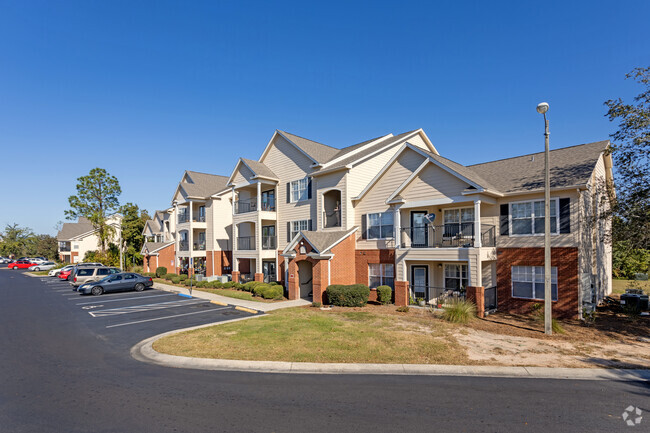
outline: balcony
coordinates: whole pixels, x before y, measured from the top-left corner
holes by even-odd
[[[240,214],[257,211],[257,198],[253,198],[246,200],[237,200],[234,205],[236,214]],[[263,198],[261,205],[261,211],[276,212],[276,207],[274,198],[270,197],[268,198]]]
[[[178,215],[178,224],[181,224],[189,222],[189,218],[188,214],[184,214],[182,213]]]
[[[262,249],[267,250],[272,250],[276,249],[276,236],[262,236]]]
[[[186,240],[183,240],[179,241],[179,251],[189,251],[189,242]]]
[[[328,228],[341,227],[341,213],[340,208],[339,210],[325,211],[322,212],[322,220],[323,228]]]
[[[71,251],[71,247],[70,243],[64,244],[66,243],[60,243],[59,246],[59,251],[62,252],[69,252]]]
[[[255,250],[255,237],[253,236],[248,236],[244,237],[238,237],[237,240],[237,249],[240,250]]]
[[[200,215],[194,215],[192,219],[193,222],[206,222],[206,216],[204,215]]]
[[[193,246],[193,251],[205,251],[206,249],[206,243],[204,242],[195,242]]]
[[[474,227],[476,226],[472,223],[449,224],[438,226],[405,227],[400,229],[400,248],[468,248],[475,247],[476,243],[476,238],[474,234]],[[491,225],[481,225],[481,245],[484,247],[496,247],[496,240],[495,227]]]

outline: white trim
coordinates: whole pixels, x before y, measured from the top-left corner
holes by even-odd
[[[395,224],[395,210],[391,208],[391,209],[381,212],[374,212],[365,214],[366,220],[366,240],[374,240],[372,241],[381,240],[387,240],[394,239],[395,231],[394,232]],[[368,215],[383,214],[386,213],[393,213],[393,231],[392,229],[393,236],[389,237],[385,237],[371,238],[369,236],[369,228],[370,228]],[[381,231],[382,224],[379,225]]]
[[[518,296],[514,296],[514,281],[512,275],[513,269],[515,266],[520,267],[526,267],[533,268],[532,273],[532,288],[534,293],[536,293],[535,288],[536,281],[535,280],[535,272],[534,268],[540,268],[544,271],[544,266],[526,265],[511,265],[510,280],[511,278],[511,298],[516,299],[526,300],[533,301],[544,301],[544,298],[538,298],[530,297],[532,298]],[[558,302],[559,298],[559,285],[558,281],[559,277],[557,266],[552,266],[551,269],[551,287],[553,283],[553,277],[552,272],[554,268],[556,272],[555,275],[555,281],[557,298],[554,301],[551,289],[551,302]],[[528,283],[527,281],[517,281],[519,282]]]
[[[340,227],[344,226],[342,221],[343,213],[342,211],[343,207],[343,192],[340,188],[336,187],[333,187],[324,189],[319,192],[321,199],[320,201],[321,207],[320,215],[317,215],[317,222],[320,218],[321,222],[320,227],[325,230],[325,222],[322,217],[325,212],[324,194],[325,194],[331,191],[339,191],[340,195],[339,208],[340,216],[340,223],[341,223]],[[317,212],[318,210],[318,200],[317,202]]]
[[[271,144],[273,144],[275,138],[278,134],[291,144],[300,152],[317,165],[321,164],[308,154],[295,143],[286,136],[280,130],[276,129],[275,133],[267,145],[262,155],[259,160],[259,162],[263,162],[262,160],[264,159],[270,149]]]
[[[446,197],[437,199],[425,200],[409,202],[403,202],[401,209],[409,209],[421,207],[426,207],[457,203],[473,203],[473,200],[468,200],[468,197],[458,196],[452,197]]]
[[[531,233],[519,234],[514,234],[512,230],[512,205],[514,204],[531,203],[531,230],[534,230],[535,220],[534,206],[533,203],[536,202],[544,202],[544,198],[540,199],[534,199],[524,200],[512,202],[508,202],[508,232],[510,237],[535,236],[544,236],[544,233],[535,233],[531,231]],[[560,222],[559,197],[551,197],[550,201],[555,201],[556,205],[555,207],[556,215],[555,214],[556,222],[556,232],[551,231],[551,235],[560,235]]]
[[[446,285],[446,270],[448,266],[466,266],[466,278],[467,284],[465,288],[470,284],[470,267],[468,261],[460,261],[456,263],[443,263],[442,283],[444,290],[456,290],[451,288],[448,289]],[[459,289],[463,287],[462,284],[462,267],[461,270],[461,275],[459,279],[460,281],[460,285]],[[479,266],[481,266],[480,264],[479,262]]]
[[[290,186],[289,187],[289,204],[305,202],[309,200],[310,186],[310,176],[308,175],[304,177],[296,180],[290,181],[288,182]],[[307,186],[305,190],[307,193],[307,198],[299,200],[294,201],[293,198],[293,183],[296,182],[300,182],[304,180],[308,181],[307,182]]]
[[[371,276],[370,271],[370,265],[379,265],[380,269],[380,273],[379,278],[380,278],[380,282],[379,286],[385,285],[385,278],[392,278],[384,276],[385,266],[389,265],[393,266],[393,285],[392,289],[395,290],[396,272],[396,265],[393,263],[367,263],[368,269],[368,287],[370,287],[370,280]]]

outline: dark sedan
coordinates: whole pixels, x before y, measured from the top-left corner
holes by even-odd
[[[152,278],[143,276],[135,273],[120,273],[110,275],[98,281],[83,284],[79,287],[78,291],[83,294],[91,294],[96,296],[107,292],[128,291],[134,290],[139,292],[144,290],[145,288],[153,286]]]

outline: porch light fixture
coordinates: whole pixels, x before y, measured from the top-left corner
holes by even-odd
[[[551,258],[550,235],[550,180],[549,157],[549,122],[546,116],[549,106],[545,101],[537,105],[537,112],[544,116],[545,130],[545,165],[544,204],[545,208],[544,229],[544,286],[545,332],[548,336],[552,334],[552,327],[551,276]]]

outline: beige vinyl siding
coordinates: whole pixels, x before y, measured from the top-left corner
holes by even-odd
[[[414,264],[430,264],[429,275],[430,280],[429,284],[438,287],[444,287],[444,263],[457,264],[464,264],[468,266],[468,284],[472,286],[482,285],[483,278],[481,274],[482,268],[480,258],[480,253],[481,249],[475,248],[439,248],[434,250],[426,249],[397,250],[395,276],[396,281],[405,281],[410,280],[410,267]],[[437,264],[443,264],[443,269],[439,269]],[[433,282],[431,279],[433,269],[434,277]]]
[[[238,169],[233,179],[233,183],[236,185],[248,184],[253,182],[252,178],[254,174],[247,166],[243,164],[239,164]]]
[[[579,196],[577,190],[571,190],[562,192],[551,192],[551,199],[558,198],[570,198],[571,233],[565,234],[551,234],[551,247],[578,247],[580,228],[584,221],[579,216]],[[544,247],[544,235],[512,235],[510,230],[509,236],[503,236],[499,235],[497,238],[497,247],[504,248]],[[521,195],[504,198],[499,198],[498,205],[509,203],[534,200],[535,201],[544,200],[544,193],[531,194]],[[499,225],[498,209],[495,218],[495,225]],[[558,210],[558,225],[559,223],[559,208]],[[495,208],[499,209],[499,205]]]
[[[277,215],[278,219],[276,228],[278,244],[278,249],[282,249],[287,245],[287,221],[312,219],[314,227],[317,219],[316,212],[316,202],[315,185],[312,186],[312,199],[294,203],[287,203],[286,190],[286,183],[304,178],[314,170],[310,166],[314,163],[281,136],[277,135],[262,162],[273,172],[278,176],[280,181],[278,185],[276,197],[277,205]],[[314,179],[315,184],[318,179]]]
[[[232,230],[232,210],[231,203],[229,199],[229,194],[223,194],[220,199],[212,199],[206,205],[206,219],[207,223],[206,236],[206,246],[208,250],[232,250],[231,236]]]
[[[354,211],[354,225],[362,227],[362,215],[370,213],[383,212],[392,208],[385,203],[387,198],[400,186],[425,159],[423,156],[412,150],[406,149],[390,166],[379,179],[356,205]],[[379,240],[361,240],[361,230],[357,235],[357,249],[364,249],[390,248],[394,247],[394,240],[387,241]]]
[[[408,139],[407,142],[414,145],[427,151],[432,151],[427,145],[423,138],[422,138],[421,134],[417,134],[413,137]]]
[[[410,183],[400,194],[406,201],[416,201],[421,200],[425,197],[431,199],[460,196],[464,190],[468,187],[468,183],[462,180],[430,162]]]

